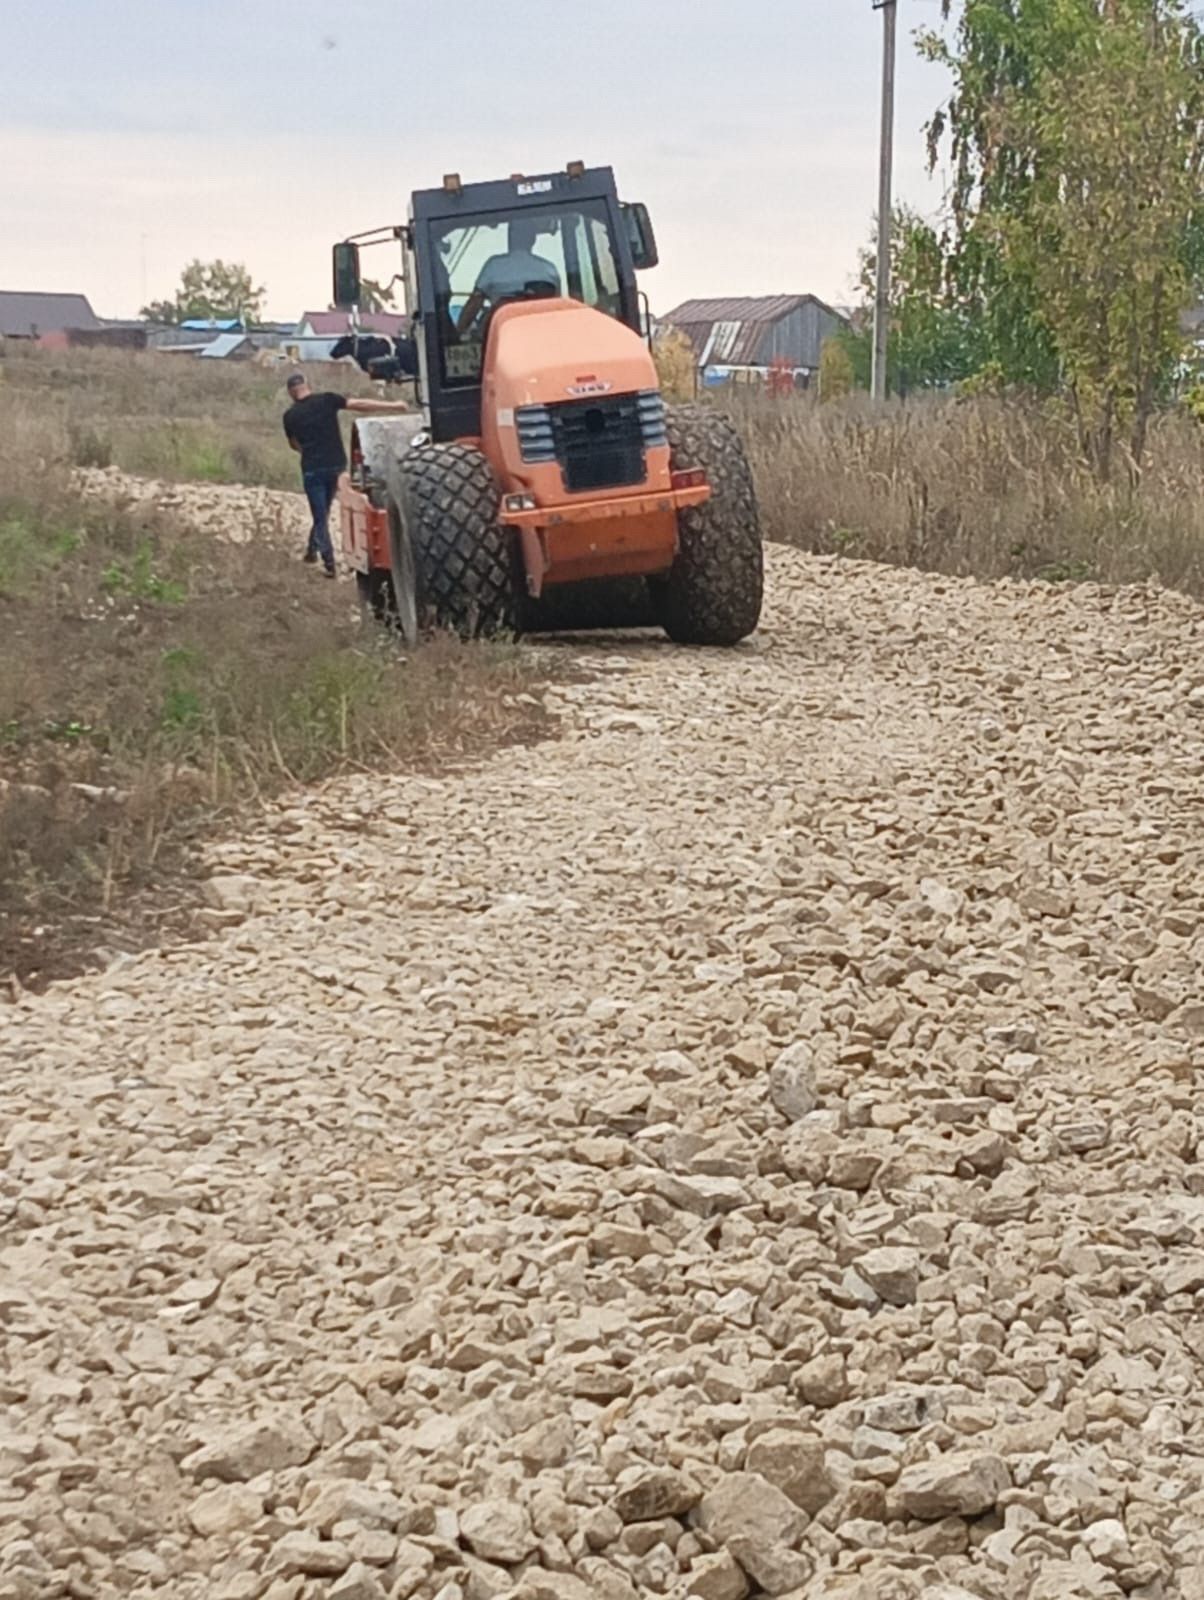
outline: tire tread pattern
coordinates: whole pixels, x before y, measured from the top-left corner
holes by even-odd
[[[407,449],[395,465],[394,490],[413,544],[422,612],[434,626],[471,638],[515,631],[515,584],[510,532],[499,523],[500,492],[492,470],[483,453],[470,446],[450,443],[425,445]]]
[[[672,468],[704,467],[713,490],[707,502],[679,514],[679,550],[663,589],[662,622],[667,634],[678,643],[729,646],[752,634],[759,622],[763,596],[763,550],[755,488],[743,444],[730,418],[703,405],[687,404],[668,408],[668,427]]]

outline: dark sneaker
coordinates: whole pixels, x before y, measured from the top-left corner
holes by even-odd
[[[336,570],[333,566],[324,567],[324,576],[329,579],[334,579],[336,576]]]
[[[317,562],[318,558],[316,552],[308,549],[303,555],[302,559],[305,564],[313,564]]]

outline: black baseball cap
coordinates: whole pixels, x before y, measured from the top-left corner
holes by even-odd
[[[296,388],[306,384],[306,379],[303,373],[297,371],[290,374],[286,382],[286,387],[291,392]]]

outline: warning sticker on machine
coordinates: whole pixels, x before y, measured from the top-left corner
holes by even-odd
[[[551,180],[531,180],[517,183],[516,190],[519,195],[527,195],[550,192],[553,186]]]

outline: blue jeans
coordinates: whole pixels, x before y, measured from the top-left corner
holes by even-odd
[[[319,557],[328,571],[334,569],[334,555],[328,525],[329,513],[337,492],[339,470],[303,471],[303,484],[313,521],[306,554]]]

